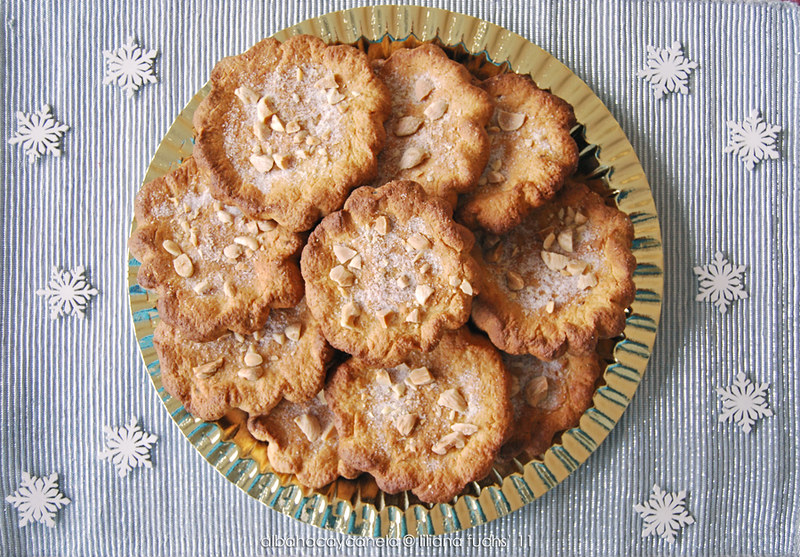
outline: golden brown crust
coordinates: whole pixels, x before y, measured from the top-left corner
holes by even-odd
[[[503,355],[503,360],[512,379],[511,396],[513,415],[510,433],[500,452],[501,458],[520,458],[525,462],[541,457],[552,444],[554,436],[558,433],[578,425],[581,416],[591,405],[596,383],[602,372],[602,362],[595,352],[583,355],[566,355],[551,362],[545,362],[531,355]],[[541,385],[535,381],[540,377],[546,378]]]
[[[318,38],[299,34],[282,43],[272,39],[264,39],[246,52],[220,61],[211,73],[211,91],[195,112],[194,125],[197,132],[195,155],[199,164],[211,172],[215,193],[236,204],[249,215],[273,219],[292,230],[309,230],[320,217],[340,208],[350,189],[375,177],[376,157],[385,139],[383,123],[390,111],[389,94],[384,84],[372,72],[365,54],[349,46],[328,46]],[[285,131],[273,130],[271,115],[266,117],[262,140],[256,137],[254,126],[259,118],[255,103],[242,101],[234,92],[244,86],[255,92],[257,98],[266,95]],[[276,155],[274,167],[268,171],[258,171],[249,159],[254,154]],[[279,168],[277,155],[288,155],[285,169]],[[287,125],[294,120],[300,129],[292,134]],[[325,87],[325,79],[335,79],[335,87]],[[307,131],[309,137],[299,142],[295,140]],[[306,142],[321,141],[317,146]]]
[[[573,353],[585,353],[594,349],[598,339],[614,337],[624,329],[625,310],[633,301],[635,286],[631,278],[636,264],[631,251],[633,228],[627,214],[604,204],[603,199],[580,183],[569,181],[550,203],[531,212],[521,225],[500,237],[482,236],[483,252],[477,246],[472,253],[483,267],[481,293],[474,301],[472,316],[476,325],[488,333],[491,340],[500,349],[513,354],[529,353],[546,360],[556,358],[568,350]],[[550,238],[552,245],[546,250],[543,245],[551,234],[557,236],[565,231],[574,244],[572,253],[562,249],[558,240]],[[581,225],[569,217],[570,212],[580,214],[578,220],[588,219]],[[550,267],[543,259],[553,253]],[[515,284],[514,272],[525,286]],[[570,266],[564,268],[558,260],[568,261]],[[548,302],[553,302],[552,312],[548,312]]]
[[[299,483],[315,489],[325,486],[339,477],[353,478],[361,474],[343,463],[338,456],[338,435],[335,428],[333,415],[319,392],[317,396],[304,403],[292,403],[284,399],[266,415],[251,416],[248,421],[248,429],[255,438],[269,443],[267,451],[270,464],[277,473],[295,474]],[[302,423],[304,414],[314,421],[314,427],[318,427],[318,436],[312,435],[310,439],[297,423]]]
[[[178,330],[162,321],[157,326],[154,335],[154,342],[159,358],[162,382],[167,391],[181,402],[192,415],[204,420],[216,420],[232,409],[237,408],[255,415],[268,413],[282,398],[299,403],[311,399],[323,386],[326,366],[334,353],[322,335],[319,326],[302,300],[295,308],[273,310],[264,327],[254,335],[240,336],[230,334],[213,341],[202,343],[190,341]],[[251,366],[252,360],[246,360],[248,352],[256,352],[261,358],[261,363]],[[300,325],[297,340],[291,338],[295,325]],[[205,364],[211,364],[210,369],[202,370]]]
[[[472,189],[486,163],[489,143],[484,127],[491,116],[492,105],[487,93],[472,84],[472,77],[464,66],[449,59],[442,49],[432,44],[425,44],[416,48],[396,50],[388,59],[374,62],[373,66],[378,76],[385,81],[392,95],[392,113],[385,125],[387,132],[386,143],[378,159],[378,175],[374,182],[375,186],[397,179],[418,181],[429,194],[452,199],[454,194]],[[420,163],[404,169],[403,156],[409,149],[417,149],[425,156]],[[400,128],[401,118],[418,118],[419,130],[407,135]],[[422,99],[414,92],[418,80],[427,80],[433,87]],[[444,108],[443,103],[447,103],[443,114],[438,116],[437,106]]]
[[[510,422],[511,412],[508,397],[508,377],[499,354],[486,340],[463,329],[446,334],[437,348],[429,353],[410,353],[403,366],[382,370],[353,358],[340,366],[329,380],[326,391],[339,434],[339,452],[341,459],[354,468],[373,474],[380,489],[392,494],[409,489],[424,502],[446,502],[461,492],[469,482],[480,480],[488,474]],[[475,430],[459,437],[464,446],[439,447],[441,455],[432,450],[446,436],[454,433],[453,424],[470,424]],[[439,403],[440,396],[454,388],[465,404],[465,410],[457,412]],[[425,366],[433,381],[413,388],[405,381],[413,370]],[[398,429],[406,415],[415,416],[413,428],[405,436]],[[402,395],[395,395],[392,388],[400,384],[405,386]],[[384,371],[392,382],[391,386],[377,376]]]
[[[420,186],[413,182],[396,181],[379,188],[364,187],[354,191],[341,210],[326,217],[310,236],[301,258],[301,266],[306,285],[309,308],[321,323],[326,336],[334,347],[376,364],[398,364],[410,350],[428,351],[434,348],[444,331],[458,328],[468,321],[477,267],[469,253],[474,241],[472,233],[452,220],[452,210],[444,200],[427,196]],[[340,260],[336,253],[337,245],[352,249],[352,259]],[[410,246],[418,240],[426,244],[418,249]],[[336,271],[342,272],[349,282],[336,278]],[[349,323],[345,318],[352,308],[355,314]],[[379,225],[383,218],[387,226],[385,234]],[[422,303],[419,295],[428,293]],[[405,277],[407,284],[399,284]]]
[[[488,163],[478,182],[477,188],[460,198],[457,219],[471,227],[480,226],[495,234],[501,234],[518,225],[530,210],[543,204],[554,196],[564,182],[577,168],[578,156],[577,146],[569,132],[576,124],[572,107],[561,99],[537,87],[529,78],[507,72],[483,81],[482,85],[495,102],[495,112],[489,127],[490,153]],[[515,128],[523,116],[524,122]],[[497,122],[501,114],[503,121]]]
[[[213,340],[230,329],[243,334],[257,330],[264,325],[271,307],[292,307],[303,297],[303,286],[297,256],[302,244],[301,237],[271,222],[254,220],[244,216],[237,208],[223,205],[211,197],[208,188],[208,177],[196,167],[193,159],[189,158],[176,170],[144,185],[136,198],[135,213],[138,226],[129,240],[130,251],[142,263],[137,276],[140,286],[158,291],[158,310],[161,318],[181,330],[187,338],[198,341]],[[181,253],[191,261],[191,275],[187,277],[178,274],[179,256],[174,253]],[[236,238],[249,237],[259,246],[254,252],[235,244]],[[224,249],[233,244],[242,252],[233,260],[224,255]],[[218,215],[222,210],[230,219],[229,223],[221,221]],[[164,242],[175,242],[170,254]],[[226,292],[225,281],[234,289]]]

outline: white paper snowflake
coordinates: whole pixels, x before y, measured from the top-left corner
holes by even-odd
[[[22,482],[16,492],[6,497],[6,501],[18,509],[20,516],[19,526],[23,527],[32,522],[44,523],[51,528],[55,526],[54,516],[58,510],[71,502],[58,490],[58,475],[54,473],[44,478],[29,475],[27,472],[22,472]]]
[[[85,308],[91,298],[99,292],[89,284],[84,275],[86,271],[82,265],[71,270],[63,272],[55,266],[52,270],[50,279],[46,288],[37,290],[35,294],[47,297],[50,311],[50,317],[54,320],[63,315],[75,314],[80,318],[84,318]]]
[[[719,422],[733,421],[746,433],[750,432],[754,423],[764,417],[769,417],[773,415],[772,411],[767,404],[766,397],[769,385],[768,383],[755,384],[742,373],[738,373],[733,385],[726,388],[717,388],[716,390],[721,399],[723,406]]]
[[[659,485],[653,485],[653,493],[647,503],[634,505],[634,509],[645,521],[642,537],[646,537],[654,533],[659,535],[670,543],[675,542],[675,534],[686,525],[693,524],[694,520],[688,513],[685,507],[686,490],[676,493],[668,493],[660,489]]]
[[[776,159],[780,156],[775,146],[777,135],[782,129],[778,126],[767,124],[760,115],[759,111],[754,109],[743,122],[728,121],[727,125],[730,135],[728,143],[724,148],[725,153],[733,153],[744,161],[747,170],[753,170],[758,162],[768,159]]]
[[[114,50],[104,50],[103,54],[106,65],[106,74],[102,83],[107,84],[116,83],[130,98],[144,83],[156,83],[157,79],[153,72],[153,66],[157,50],[144,50],[135,42],[134,37],[130,36],[124,45]]]
[[[745,265],[734,265],[727,261],[721,252],[716,252],[712,263],[701,266],[697,266],[693,269],[699,280],[699,291],[696,297],[696,301],[712,301],[722,314],[726,313],[729,304],[736,299],[744,299],[749,296],[742,286],[743,274],[745,270]]]
[[[53,116],[49,105],[44,104],[37,112],[29,113],[17,112],[18,128],[14,135],[8,140],[9,144],[21,143],[25,153],[28,157],[29,163],[33,163],[43,155],[50,154],[57,157],[61,156],[60,143],[63,134],[70,129],[68,125],[59,123]]]
[[[157,436],[143,431],[137,423],[137,418],[132,417],[127,425],[113,428],[104,425],[103,430],[105,437],[105,449],[98,454],[101,460],[110,459],[115,467],[120,477],[124,477],[134,468],[142,466],[152,468],[149,458],[152,445],[158,440]]]
[[[687,85],[690,72],[699,65],[695,62],[690,60],[684,56],[680,42],[673,42],[669,48],[655,48],[651,46],[647,47],[648,56],[647,63],[647,68],[637,72],[638,78],[643,78],[651,84],[656,98],[660,98],[670,92],[678,92],[682,94],[689,94]]]

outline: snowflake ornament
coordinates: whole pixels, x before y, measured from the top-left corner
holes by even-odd
[[[32,522],[44,523],[51,528],[55,526],[54,516],[58,510],[71,502],[58,490],[58,475],[54,473],[44,478],[29,475],[27,472],[22,472],[22,482],[18,489],[13,494],[6,497],[6,501],[18,509],[20,516],[19,526],[23,527]]]
[[[697,266],[693,269],[699,280],[699,291],[696,297],[696,301],[711,301],[723,314],[727,312],[728,305],[735,299],[744,299],[749,296],[742,286],[743,274],[745,270],[745,265],[734,265],[727,261],[721,252],[716,252],[712,263],[701,266]]]
[[[637,72],[638,77],[650,82],[656,98],[660,98],[671,92],[677,92],[688,95],[689,91],[687,86],[689,75],[693,69],[697,68],[698,64],[685,57],[679,42],[673,42],[669,48],[655,48],[651,46],[647,46],[647,68]]]
[[[764,417],[769,417],[773,415],[772,411],[767,404],[766,399],[769,383],[755,384],[742,373],[738,373],[733,384],[726,388],[717,388],[716,391],[720,397],[723,405],[722,412],[719,418],[719,422],[733,421],[746,433],[750,433],[753,424],[758,420]]]
[[[130,36],[124,45],[114,50],[104,50],[103,54],[106,65],[106,74],[102,83],[107,84],[115,83],[126,93],[129,98],[145,83],[156,83],[157,79],[153,72],[153,66],[157,50],[144,50],[134,41],[134,37]]]
[[[782,129],[778,126],[767,124],[761,116],[758,110],[752,110],[747,118],[742,122],[727,121],[730,136],[728,143],[722,150],[726,153],[733,153],[744,161],[747,170],[753,170],[756,164],[762,160],[779,158],[779,153],[775,146],[777,135]]]
[[[694,523],[694,519],[689,514],[685,507],[686,490],[676,493],[668,493],[660,489],[659,485],[653,485],[653,493],[647,502],[634,505],[634,509],[645,521],[642,537],[646,537],[654,533],[659,535],[670,543],[674,543],[676,533],[685,526]]]
[[[51,319],[54,320],[63,315],[75,314],[82,319],[89,300],[98,293],[97,289],[93,288],[85,277],[85,270],[83,266],[79,266],[71,270],[62,272],[57,268],[53,268],[49,282],[46,288],[37,290],[36,295],[47,296]]]
[[[101,460],[111,460],[115,467],[119,476],[124,477],[134,468],[143,466],[147,468],[153,468],[149,459],[152,445],[158,440],[157,436],[143,431],[137,423],[137,418],[132,417],[127,425],[113,428],[104,425],[103,430],[105,437],[105,448],[98,455]]]
[[[25,153],[31,165],[43,155],[49,154],[57,157],[61,156],[60,141],[65,132],[70,129],[68,125],[62,124],[53,117],[50,105],[44,104],[37,112],[29,113],[17,112],[18,128],[14,135],[7,141],[11,145],[21,143]]]

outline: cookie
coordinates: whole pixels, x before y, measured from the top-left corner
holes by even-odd
[[[460,198],[457,219],[471,227],[479,226],[495,234],[501,234],[518,225],[530,210],[540,206],[553,197],[563,184],[566,178],[576,171],[578,160],[578,148],[570,133],[576,122],[572,107],[561,99],[537,87],[529,78],[507,72],[488,79],[481,84],[495,102],[494,114],[489,126],[490,153],[487,166],[478,180],[477,187]]]
[[[566,355],[548,363],[530,355],[503,355],[503,360],[511,378],[511,398],[513,417],[509,436],[500,451],[501,458],[519,458],[524,462],[541,457],[552,444],[554,436],[558,433],[578,425],[580,417],[591,405],[596,383],[602,372],[601,360],[595,352],[583,355]]]
[[[268,442],[267,452],[270,464],[277,473],[295,474],[299,483],[315,489],[325,486],[339,477],[354,478],[361,473],[343,463],[338,457],[338,435],[335,428],[333,415],[325,401],[324,392],[320,391],[316,396],[307,402],[295,403],[283,400],[266,415],[251,416],[248,421],[248,429],[256,439]]]
[[[266,38],[243,54],[223,59],[212,69],[209,92],[195,112],[196,143],[194,152],[199,164],[211,173],[214,192],[252,216],[273,220],[294,231],[309,230],[320,217],[340,208],[351,189],[372,179],[376,171],[376,156],[383,144],[385,135],[383,124],[390,111],[389,94],[384,84],[374,76],[365,54],[350,46],[328,46],[318,38],[300,34],[282,43]]]
[[[351,359],[340,366],[328,381],[326,396],[334,414],[339,435],[339,456],[349,466],[373,475],[380,489],[391,494],[410,489],[420,500],[430,503],[447,502],[462,491],[468,483],[482,479],[489,473],[511,419],[511,409],[508,397],[509,380],[500,356],[489,342],[463,328],[456,332],[446,334],[434,350],[427,353],[410,353],[402,365],[387,368],[372,366],[358,359]]]
[[[636,263],[631,251],[633,228],[627,214],[605,204],[603,199],[578,182],[569,181],[549,204],[532,211],[520,225],[502,236],[480,235],[480,247],[472,251],[484,266],[480,295],[474,300],[472,316],[476,325],[487,332],[496,347],[513,354],[529,353],[548,361],[566,352],[579,353],[593,350],[599,338],[610,338],[622,332],[625,324],[625,310],[633,302],[635,287],[631,277]]]
[[[180,329],[186,338],[196,341],[213,340],[229,330],[245,334],[263,327],[271,307],[285,308],[295,306],[303,296],[303,286],[297,256],[302,246],[302,238],[271,221],[250,219],[234,206],[225,205],[213,198],[208,188],[209,177],[199,169],[190,157],[176,170],[143,186],[135,201],[135,214],[138,226],[129,240],[130,250],[141,263],[137,276],[140,286],[158,291],[158,314],[166,322]]]
[[[231,409],[237,408],[254,415],[267,413],[284,398],[292,402],[300,403],[311,399],[324,385],[326,366],[334,353],[322,335],[319,325],[308,310],[305,302],[301,301],[295,308],[273,310],[263,328],[255,333],[244,336],[234,332],[209,342],[201,343],[189,340],[177,329],[162,321],[157,325],[154,335],[154,342],[159,358],[162,382],[167,392],[179,400],[192,415],[203,420],[217,420]]]
[[[492,106],[488,94],[472,84],[472,77],[464,66],[449,59],[442,49],[432,44],[425,44],[416,48],[396,50],[388,59],[373,62],[376,73],[388,86],[392,99],[392,113],[385,125],[387,133],[386,143],[378,159],[378,176],[373,183],[380,185],[395,179],[418,181],[429,194],[454,200],[456,193],[467,191],[474,186],[487,161],[489,144],[485,126],[491,116]]]
[[[469,317],[477,274],[477,266],[470,253],[475,238],[468,230],[452,220],[452,210],[444,200],[428,196],[418,184],[408,181],[395,181],[378,188],[364,187],[354,191],[342,210],[327,216],[310,236],[301,258],[301,270],[306,283],[306,295],[311,311],[321,323],[325,336],[334,347],[375,364],[390,365],[400,363],[409,350],[429,351],[436,345],[444,331],[461,327]]]

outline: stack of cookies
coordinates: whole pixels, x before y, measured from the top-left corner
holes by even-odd
[[[211,91],[195,112],[195,154],[172,172],[145,185],[137,196],[131,251],[141,262],[138,283],[157,292],[160,321],[154,334],[164,388],[198,418],[216,421],[234,408],[247,412],[250,433],[266,443],[271,468],[313,488],[368,472],[388,494],[410,490],[423,502],[446,502],[489,473],[496,459],[539,458],[561,431],[574,426],[589,404],[602,370],[596,342],[620,334],[634,293],[630,219],[574,177],[579,151],[570,133],[577,123],[570,106],[522,76],[507,72],[481,81],[434,44],[394,50],[387,58],[373,59],[350,45],[329,46],[315,37],[300,35],[281,43],[266,38],[245,53],[219,61],[211,74]]]

